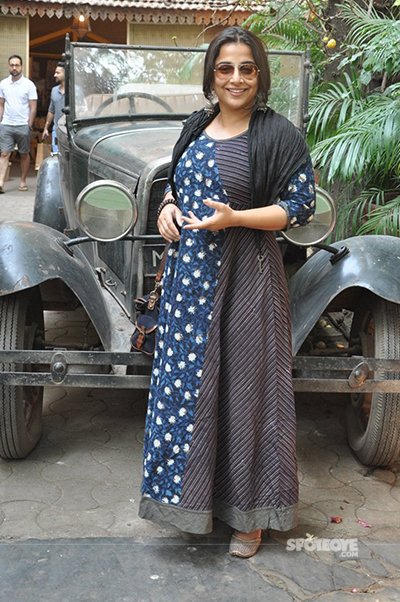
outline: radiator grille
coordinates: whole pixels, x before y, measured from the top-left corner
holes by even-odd
[[[159,205],[164,197],[165,189],[167,182],[166,174],[158,176],[153,182],[151,188],[150,194],[150,198],[148,210],[148,216],[146,232],[148,234],[158,234],[157,224],[157,212]]]

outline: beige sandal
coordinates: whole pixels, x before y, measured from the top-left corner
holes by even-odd
[[[258,551],[261,544],[262,536],[262,532],[259,537],[251,539],[243,539],[234,531],[231,538],[229,550],[230,555],[242,558],[249,558],[255,555]]]

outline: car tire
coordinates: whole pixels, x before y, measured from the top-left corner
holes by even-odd
[[[400,453],[400,393],[364,393],[352,395],[346,413],[347,434],[350,447],[363,464],[373,466],[387,466],[398,460]],[[359,340],[363,356],[384,359],[400,359],[400,305],[370,295],[355,312],[353,320],[351,335],[352,341]],[[400,377],[400,373],[391,373],[377,372],[375,378],[395,379]]]
[[[5,459],[17,459],[26,457],[36,445],[41,437],[42,424],[43,386],[21,386],[9,385],[1,383],[1,373],[0,374],[0,456]],[[0,298],[0,350],[30,350],[43,348],[44,338],[44,325],[42,305],[39,292],[35,288],[5,296]],[[23,370],[23,366],[16,364],[4,364],[0,365],[2,372],[19,371]]]

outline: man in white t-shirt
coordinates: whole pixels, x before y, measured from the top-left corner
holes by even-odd
[[[23,191],[27,190],[26,179],[28,174],[30,162],[29,152],[31,132],[36,114],[37,106],[37,91],[33,82],[22,75],[22,57],[13,54],[8,60],[10,76],[0,81],[0,193],[4,192],[3,186],[10,156],[16,145],[20,154],[21,168],[21,178],[18,190]]]

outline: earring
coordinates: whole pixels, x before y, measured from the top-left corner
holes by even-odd
[[[264,113],[267,109],[267,103],[260,94],[257,94],[255,101],[255,105],[257,110],[264,111]]]

